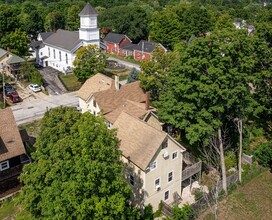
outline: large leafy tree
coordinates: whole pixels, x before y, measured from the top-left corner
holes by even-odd
[[[69,30],[74,31],[79,29],[80,25],[80,19],[78,15],[80,13],[81,9],[79,6],[80,5],[72,5],[72,6],[68,8],[66,21],[66,25],[68,29]]]
[[[48,31],[54,31],[54,32],[59,29],[64,29],[65,25],[65,19],[63,15],[60,12],[56,11],[52,11],[54,12],[50,12],[45,18],[45,24],[44,22],[45,30]]]
[[[79,49],[76,53],[76,57],[73,63],[74,65],[73,71],[79,80],[83,82],[96,73],[104,69],[105,63],[105,56],[102,52],[102,50],[95,45],[89,45]]]
[[[23,204],[31,213],[36,219],[126,219],[128,208],[127,201],[130,195],[130,189],[123,176],[123,164],[120,160],[121,152],[117,149],[118,141],[114,130],[109,130],[102,118],[96,117],[89,113],[82,114],[78,112],[73,108],[61,107],[47,111],[41,122],[41,131],[35,144],[36,151],[32,155],[34,161],[30,164],[24,166],[24,171],[20,178],[24,184],[21,195]]]
[[[21,29],[16,29],[15,31],[8,34],[1,38],[1,47],[6,48],[6,49],[9,48],[11,52],[19,56],[27,56],[29,52],[28,53],[29,43],[30,39],[27,36],[26,32],[19,30]]]
[[[160,95],[160,100],[158,104],[158,112],[161,118],[175,127],[185,131],[187,138],[191,144],[202,142],[206,144],[211,135],[217,134],[218,138],[218,147],[220,154],[221,166],[224,190],[226,190],[224,159],[224,153],[222,143],[222,134],[221,130],[224,123],[230,116],[233,120],[236,117],[240,120],[247,117],[256,110],[260,110],[261,108],[253,97],[250,86],[250,82],[254,84],[256,80],[256,74],[262,69],[261,65],[267,62],[258,58],[261,48],[267,48],[263,42],[248,36],[246,31],[233,31],[231,32],[226,30],[205,38],[196,38],[186,49],[181,55],[181,61],[177,62],[175,67],[171,69],[168,79],[166,92]]]

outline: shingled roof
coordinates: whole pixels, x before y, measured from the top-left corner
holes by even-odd
[[[56,46],[66,50],[70,51],[78,45],[81,41],[79,38],[79,33],[74,31],[70,31],[59,29],[57,31],[44,40],[44,43],[47,44]]]
[[[130,115],[124,112],[122,112],[119,116],[116,121],[112,127],[117,129],[117,137],[121,140],[119,147],[122,152],[123,156],[127,158],[131,161],[142,170],[146,169],[157,151],[167,136],[168,135],[164,132],[156,129],[149,125],[145,122]]]
[[[134,50],[142,51],[145,52],[150,53],[154,51],[157,44],[155,42],[151,42],[143,40],[141,40],[134,48]]]
[[[53,32],[41,32],[40,35],[43,41],[47,39],[47,38],[53,34],[55,33]]]
[[[83,9],[79,14],[79,16],[83,16],[94,15],[98,15],[94,8],[88,3],[90,2],[88,2]]]
[[[13,115],[11,108],[5,108],[7,109],[0,110],[0,162],[26,153],[25,150],[22,140]]]
[[[146,100],[146,96],[144,92],[140,87],[140,81],[137,81],[132,83],[126,84],[121,86],[119,90],[116,90],[114,84],[112,85],[110,89],[103,91],[95,93],[94,94],[95,99],[100,109],[102,109],[103,114],[105,115],[115,110],[119,107],[123,105],[127,100],[133,101],[139,103],[144,103]]]
[[[104,43],[105,41],[108,42],[115,43],[119,44],[122,40],[123,39],[127,36],[123,34],[119,34],[110,32],[110,34],[109,32],[105,38],[104,39]]]
[[[113,83],[114,85],[114,80],[111,78],[104,75],[100,73],[97,73],[97,74],[88,79],[82,86],[77,93],[78,96],[85,101],[87,101],[94,93],[110,89],[112,85]]]

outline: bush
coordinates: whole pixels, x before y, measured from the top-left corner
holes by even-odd
[[[174,206],[172,210],[173,212],[173,219],[176,220],[191,220],[195,218],[195,213],[191,206],[189,204],[185,204],[182,208],[180,208],[176,205]]]
[[[237,167],[237,158],[234,152],[232,151],[227,151],[225,155],[225,162],[226,170],[228,170],[233,167]]]
[[[143,217],[144,220],[153,220],[154,218],[153,212],[153,208],[151,204],[149,204],[145,207]]]
[[[139,73],[135,68],[131,68],[133,69],[131,70],[128,76],[127,82],[130,83],[138,80],[139,78],[138,73]]]
[[[272,141],[269,142],[263,143],[262,143],[258,145],[254,153],[255,157],[259,164],[265,167],[270,167],[268,168],[272,169]]]

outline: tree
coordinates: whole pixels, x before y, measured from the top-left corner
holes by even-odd
[[[72,6],[68,8],[66,23],[68,30],[74,31],[79,29],[78,28],[80,27],[80,20],[78,14],[80,13],[81,9],[78,5],[72,5]]]
[[[42,77],[39,72],[33,65],[33,64],[28,62],[24,62],[21,64],[20,71],[20,78],[22,78],[34,84],[38,84],[40,87],[42,84]]]
[[[174,45],[180,41],[181,39],[182,26],[179,20],[178,14],[173,13],[170,9],[166,9],[159,12],[154,12],[150,23],[150,35],[153,41],[161,43],[164,46],[170,49],[173,49]]]
[[[74,66],[73,71],[79,80],[83,82],[96,73],[102,70],[105,66],[105,56],[102,52],[102,50],[95,45],[89,45],[79,49],[76,53],[76,57],[73,63]]]
[[[166,53],[161,47],[157,47],[152,54],[151,59],[149,60],[144,60],[141,64],[141,70],[142,70],[139,76],[139,78],[141,82],[141,87],[145,90],[151,92],[151,97],[153,101],[157,100],[158,99],[158,95],[164,91],[165,87],[166,80],[168,76],[169,67],[177,61],[178,57],[178,53]]]
[[[45,24],[44,24],[46,32],[47,31],[52,31],[54,32],[59,29],[64,29],[65,25],[65,21],[64,17],[61,13],[53,11],[54,12],[50,12],[45,18]]]
[[[4,4],[0,3],[0,9],[1,7],[0,14],[0,41],[2,37],[11,32],[15,31],[16,28],[18,28],[18,14],[20,13],[18,8],[17,6],[13,6],[9,4]]]
[[[132,68],[128,76],[127,83],[130,83],[138,80],[139,76],[137,75],[139,75],[139,71],[138,71],[134,68]]]
[[[124,166],[120,159],[121,153],[118,149],[118,141],[114,130],[109,130],[102,118],[96,117],[89,113],[82,114],[78,112],[73,108],[65,107],[61,107],[47,111],[41,122],[41,131],[35,144],[36,151],[32,155],[33,159],[32,163],[24,166],[20,179],[24,184],[21,195],[21,199],[25,208],[30,211],[34,218],[41,219],[126,219],[129,208],[127,202],[130,195],[130,188],[124,178]]]
[[[7,49],[8,47],[10,51],[15,54],[19,56],[27,56],[29,53],[28,49],[29,47],[29,41],[30,41],[26,34],[27,33],[20,30],[21,29],[16,29],[15,31],[8,34],[1,38],[1,47],[5,48]]]

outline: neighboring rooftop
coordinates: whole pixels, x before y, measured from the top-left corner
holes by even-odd
[[[78,96],[85,101],[87,101],[94,93],[110,89],[112,85],[113,83],[114,85],[114,80],[111,78],[100,73],[97,73],[97,74],[88,79],[82,86],[77,93]]]
[[[53,34],[55,33],[53,32],[41,32],[40,35],[43,41]]]
[[[42,43],[42,41],[31,41],[30,46],[33,48],[38,48]]]
[[[157,44],[155,42],[151,42],[143,40],[141,40],[134,48],[134,50],[136,50],[150,53],[154,51]]]
[[[79,16],[83,16],[94,15],[98,15],[94,8],[88,3],[90,2],[88,2],[83,9],[79,14]]]
[[[117,129],[117,136],[120,140],[120,149],[122,152],[123,156],[127,158],[144,171],[148,166],[157,151],[167,136],[168,135],[164,132],[156,129],[149,125],[145,122],[126,113],[122,112],[117,119],[112,127]]]
[[[123,34],[119,34],[110,32],[111,33],[108,33],[106,37],[105,37],[103,41],[105,42],[105,41],[113,43],[117,43],[118,44],[127,36]]]
[[[11,108],[5,108],[7,109],[0,110],[0,162],[26,153],[25,150],[19,131],[17,127],[15,119],[12,112]]]
[[[82,41],[79,38],[79,33],[74,31],[70,31],[59,29],[56,32],[56,33],[51,34],[49,37],[44,40],[44,43],[51,45],[53,45],[69,51],[70,51]]]
[[[1,60],[2,63],[13,64],[18,63],[25,62],[25,59],[22,58],[5,50],[0,48],[0,58],[4,56],[5,56],[4,59]]]
[[[95,99],[103,113],[105,115],[115,110],[121,106],[124,105],[127,100],[132,101],[139,103],[144,103],[146,100],[146,96],[144,92],[140,87],[140,81],[137,81],[132,83],[126,84],[121,86],[119,90],[116,90],[116,89],[113,82],[113,84],[110,88],[110,89],[99,92],[94,93],[94,95]]]

